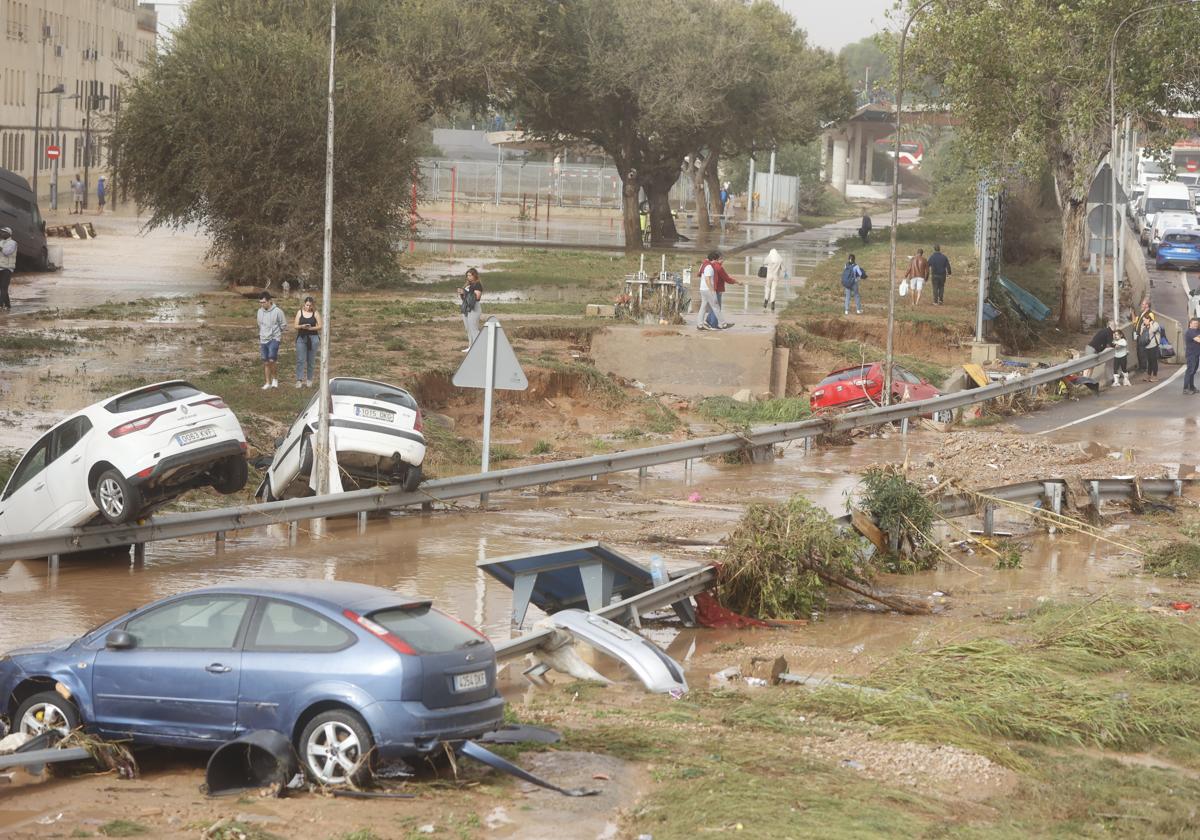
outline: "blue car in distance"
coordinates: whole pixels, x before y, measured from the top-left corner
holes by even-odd
[[[1190,268],[1200,268],[1200,230],[1177,228],[1171,228],[1166,230],[1156,252],[1155,259],[1156,268],[1161,270],[1170,267],[1181,269]]]
[[[12,730],[35,734],[52,728],[65,732],[80,726],[103,737],[164,746],[212,750],[247,731],[269,729],[289,735],[308,775],[321,784],[342,784],[369,775],[369,761],[409,760],[431,752],[442,742],[475,738],[502,725],[504,701],[496,691],[496,663],[493,645],[475,629],[433,608],[430,601],[367,585],[325,580],[280,580],[213,586],[171,596],[123,615],[78,638],[32,646],[0,655],[0,715]]]

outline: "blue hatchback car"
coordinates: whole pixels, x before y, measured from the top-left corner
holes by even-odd
[[[1156,268],[1161,270],[1168,267],[1183,269],[1200,267],[1200,231],[1178,228],[1173,228],[1165,231],[1161,242],[1158,247],[1155,257]]]
[[[430,601],[363,584],[318,580],[250,582],[210,587],[172,596],[126,614],[78,638],[28,647],[0,656],[0,715],[13,730],[34,734],[51,728],[65,732],[79,726],[108,738],[130,739],[136,743],[211,750],[249,730],[280,730],[291,738],[308,775],[322,784],[340,784],[365,771],[364,755],[382,760],[409,759],[431,752],[440,742],[475,738],[502,725],[504,701],[497,693],[494,648],[480,632],[432,607]]]

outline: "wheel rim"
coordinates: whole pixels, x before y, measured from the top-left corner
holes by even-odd
[[[39,703],[29,708],[22,717],[19,726],[19,731],[32,736],[36,736],[51,730],[57,731],[63,735],[69,734],[71,728],[70,723],[62,709],[51,703]]]
[[[98,487],[98,494],[100,506],[106,515],[113,518],[119,518],[123,513],[125,505],[122,489],[115,479],[108,478],[101,481]]]
[[[361,744],[353,729],[341,722],[330,721],[324,724],[310,735],[306,748],[306,755],[309,768],[318,781],[324,784],[344,784],[351,778],[361,757]]]

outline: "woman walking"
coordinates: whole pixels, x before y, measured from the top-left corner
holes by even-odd
[[[1139,347],[1144,347],[1146,363],[1146,377],[1144,381],[1153,383],[1158,381],[1158,368],[1160,356],[1160,347],[1163,335],[1163,329],[1153,313],[1149,311],[1143,314],[1139,323],[1142,338],[1139,339]]]
[[[463,287],[458,290],[459,297],[461,302],[460,306],[468,339],[468,346],[462,352],[466,353],[480,331],[481,311],[481,301],[483,289],[477,268],[469,268],[466,272],[466,281]]]
[[[299,389],[305,386],[312,387],[320,340],[319,334],[321,326],[320,317],[315,310],[315,302],[312,296],[306,296],[301,308],[296,314],[294,321],[296,332],[296,379],[295,388]]]
[[[769,304],[772,311],[775,310],[777,287],[784,276],[785,271],[782,257],[776,249],[771,249],[765,261],[766,274],[765,278],[763,304],[764,310]]]

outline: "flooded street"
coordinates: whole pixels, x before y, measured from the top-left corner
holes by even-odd
[[[144,565],[132,564],[129,558],[65,557],[54,574],[44,561],[19,561],[0,568],[0,649],[78,634],[116,614],[161,597],[195,587],[250,578],[323,578],[361,582],[431,597],[441,607],[472,622],[496,640],[510,636],[511,592],[475,568],[477,561],[591,540],[606,542],[644,565],[658,552],[673,569],[704,561],[739,519],[746,504],[759,500],[781,500],[799,492],[838,515],[857,480],[854,473],[875,462],[902,460],[938,445],[938,435],[911,435],[906,446],[900,437],[864,440],[854,446],[805,453],[800,445],[788,448],[785,456],[763,466],[696,463],[690,471],[678,464],[653,469],[644,481],[629,473],[552,489],[553,496],[528,492],[494,495],[490,511],[406,513],[371,519],[361,535],[353,518],[329,521],[323,534],[313,534],[303,522],[296,545],[290,545],[286,525],[229,535],[226,551],[219,556],[211,539],[200,538],[149,544]],[[1153,583],[1127,574],[1136,564],[1117,547],[1073,535],[1034,534],[1022,569],[994,571],[986,554],[965,558],[966,569],[944,564],[936,571],[886,579],[883,586],[927,598],[941,591],[947,615],[918,620],[856,612],[832,612],[800,634],[807,646],[839,650],[868,645],[875,653],[895,651],[938,625],[937,636],[983,617],[1027,608],[1041,600],[1119,588],[1136,598],[1151,594]]]

